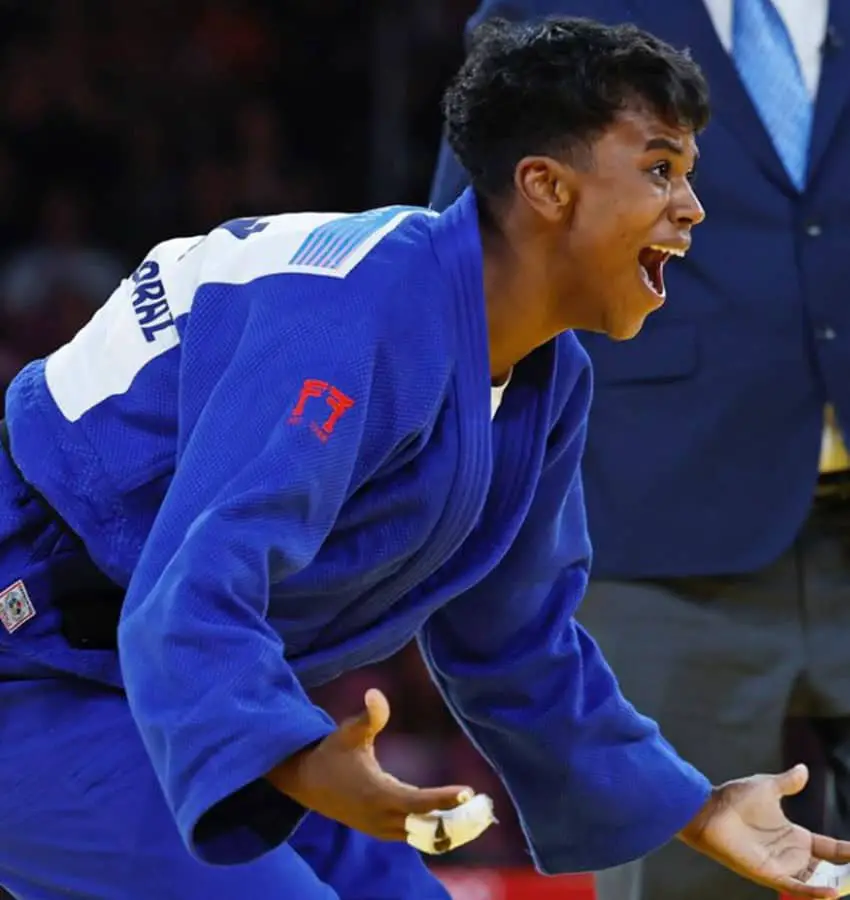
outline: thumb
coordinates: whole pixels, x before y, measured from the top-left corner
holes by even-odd
[[[360,714],[345,721],[340,727],[340,731],[347,742],[353,745],[371,745],[379,733],[385,729],[390,717],[390,708],[387,698],[379,689],[369,689],[364,696],[364,709]]]
[[[417,788],[404,784],[399,784],[396,794],[396,801],[399,807],[409,814],[427,815],[435,811],[450,810],[455,808],[470,800],[475,796],[472,789],[468,787],[457,786],[436,788]]]
[[[780,796],[792,796],[801,792],[809,781],[809,774],[807,766],[803,764],[799,764],[780,774],[774,776],[774,782]]]

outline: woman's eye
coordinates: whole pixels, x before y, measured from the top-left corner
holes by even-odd
[[[665,180],[669,179],[671,172],[671,164],[667,161],[662,161],[653,166],[652,172]]]

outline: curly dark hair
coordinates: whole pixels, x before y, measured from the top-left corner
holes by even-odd
[[[527,154],[556,155],[577,165],[589,161],[591,144],[612,124],[618,113],[630,106],[645,106],[669,124],[701,131],[709,120],[708,86],[699,68],[686,51],[678,51],[651,34],[632,25],[607,26],[588,19],[558,16],[518,25],[498,18],[487,21],[474,30],[467,59],[445,94],[443,108],[449,144],[468,173],[475,189],[486,196],[497,197],[510,188],[516,164]]]

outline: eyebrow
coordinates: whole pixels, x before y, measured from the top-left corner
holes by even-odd
[[[649,140],[645,147],[645,151],[658,150],[667,150],[678,155],[683,155],[684,151],[681,145],[674,141],[664,137],[658,137]],[[694,158],[699,159],[699,151],[695,149]]]

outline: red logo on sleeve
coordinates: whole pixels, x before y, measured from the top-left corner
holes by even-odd
[[[305,379],[297,402],[288,420],[289,424],[298,425],[304,422],[306,408],[311,399],[323,399],[325,406],[330,408],[330,412],[321,423],[314,420],[309,421],[309,427],[320,440],[326,442],[332,434],[337,423],[347,410],[353,406],[355,401],[335,387],[324,381],[315,379]]]

